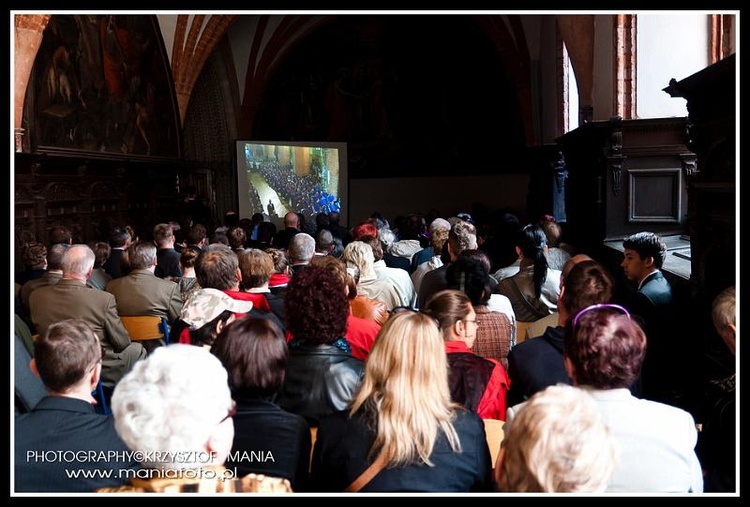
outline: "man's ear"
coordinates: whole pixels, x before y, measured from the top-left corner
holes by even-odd
[[[32,358],[29,363],[29,368],[33,375],[40,378],[40,375],[34,358]]]
[[[233,314],[229,316],[229,318],[225,321],[220,320],[216,325],[216,329],[215,332],[217,337],[225,327],[236,320],[236,314],[233,313]]]
[[[98,384],[101,374],[102,366],[101,362],[98,362],[93,370],[90,378],[90,382],[91,390],[93,391],[97,388]]]
[[[647,268],[651,268],[654,264],[654,258],[653,256],[649,256],[644,259],[644,264]]]

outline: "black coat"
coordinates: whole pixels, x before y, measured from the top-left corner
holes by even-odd
[[[237,411],[233,418],[235,432],[232,450],[225,464],[227,468],[236,471],[235,476],[240,477],[253,473],[286,478],[290,481],[293,491],[298,492],[308,490],[309,463],[311,448],[311,435],[309,426],[303,417],[286,411],[270,401],[239,396],[235,396]]]
[[[483,422],[476,413],[459,410],[453,422],[462,447],[462,453],[453,452],[444,435],[440,432],[430,458],[434,466],[412,465],[384,469],[362,488],[361,492],[482,492],[492,491],[491,473],[492,465]],[[368,454],[376,436],[374,424],[365,419],[361,411],[351,418],[345,413],[337,414],[321,421],[314,449],[311,476],[315,488],[327,492],[341,492],[363,472],[375,458],[368,458]]]
[[[302,342],[296,345],[293,340],[290,344],[290,352],[284,382],[277,401],[281,407],[288,411],[305,417],[311,426],[318,426],[320,418],[345,410],[364,374],[364,363],[333,345],[323,344],[319,345]]]
[[[508,372],[510,379],[510,389],[508,393],[508,407],[512,406],[522,402],[535,393],[557,383],[573,384],[566,373],[562,351],[563,349],[564,327],[558,326],[547,328],[541,337],[526,340],[513,347],[508,355]]]
[[[128,481],[127,472],[137,470],[139,466],[131,457],[125,444],[115,431],[113,417],[96,413],[93,405],[85,401],[73,398],[48,396],[44,398],[28,413],[17,417],[15,421],[15,492],[93,492],[96,488],[118,486]],[[119,458],[108,455],[108,451],[117,451]],[[77,478],[72,478],[67,474],[79,474]],[[86,472],[92,476],[85,477]]]

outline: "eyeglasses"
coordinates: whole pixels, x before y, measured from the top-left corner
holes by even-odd
[[[226,416],[219,421],[220,425],[228,419],[233,417],[237,412],[237,405],[236,403],[233,399],[230,407],[227,412]]]
[[[461,320],[465,322],[469,322],[473,323],[478,326],[480,325],[481,321],[480,321],[476,319],[470,320],[472,319],[463,319]]]
[[[618,311],[629,318],[630,318],[630,314],[627,309],[622,306],[615,304],[604,303],[602,304],[597,304],[591,305],[579,311],[574,317],[572,323],[572,329],[574,332],[578,325],[580,318],[585,314],[593,310],[608,309],[613,309]]]

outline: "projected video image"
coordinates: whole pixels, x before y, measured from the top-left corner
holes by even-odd
[[[271,218],[282,217],[289,211],[301,212],[309,216],[322,212],[341,212],[340,183],[340,154],[338,148],[318,146],[298,146],[244,142],[241,151],[238,155],[239,169],[244,168],[251,208],[255,212],[267,214]]]

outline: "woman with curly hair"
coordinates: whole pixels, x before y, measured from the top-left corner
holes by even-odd
[[[289,283],[285,298],[286,329],[293,338],[289,342],[290,355],[286,375],[278,401],[280,406],[290,412],[304,416],[311,426],[317,426],[320,418],[345,409],[360,381],[365,363],[353,357],[350,345],[345,338],[349,308],[343,280],[326,267],[311,264],[294,276]]]

